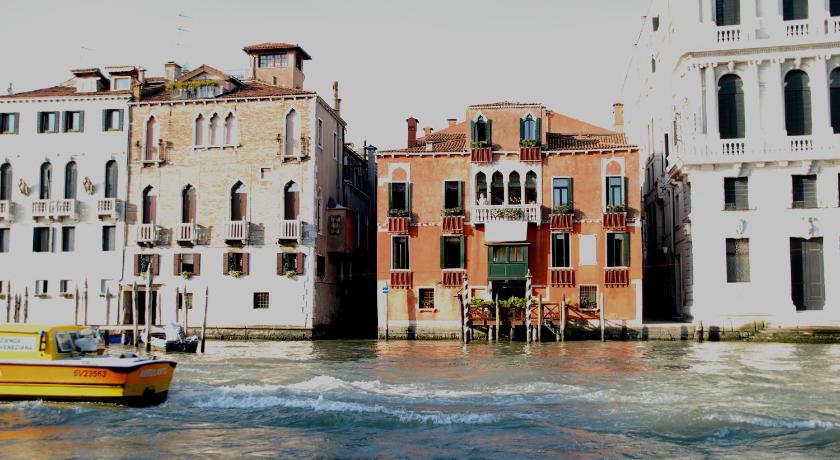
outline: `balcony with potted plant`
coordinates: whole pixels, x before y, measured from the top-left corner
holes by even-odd
[[[527,162],[541,162],[542,158],[540,141],[535,139],[522,139],[520,142],[520,161]]]
[[[442,219],[442,233],[445,235],[459,235],[464,233],[464,223],[465,219],[464,214],[464,209],[461,207],[456,207],[452,208],[446,208],[441,211]]]
[[[561,204],[553,207],[550,217],[550,228],[552,231],[571,232],[573,229],[574,209],[572,204]]]
[[[492,145],[487,141],[472,141],[471,144],[471,161],[474,163],[491,163],[493,158]]]
[[[627,207],[623,204],[619,204],[615,205],[607,205],[603,217],[603,227],[607,230],[622,230],[626,229],[627,223]]]
[[[388,214],[388,232],[394,234],[408,234],[411,221],[409,210],[395,208],[393,209],[389,209]]]

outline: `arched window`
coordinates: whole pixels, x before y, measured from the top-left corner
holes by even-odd
[[[719,129],[721,139],[741,139],[745,137],[745,112],[743,84],[741,79],[737,75],[731,74],[726,74],[719,80],[718,95]]]
[[[203,114],[199,114],[195,121],[195,128],[194,126],[195,135],[194,144],[197,146],[204,146],[206,139],[206,120]]]
[[[197,204],[196,189],[191,185],[186,185],[182,191],[182,202],[181,223],[196,223],[196,218]]]
[[[4,163],[0,168],[0,200],[11,200],[12,184],[12,166],[8,163]]]
[[[52,170],[51,164],[48,162],[46,162],[41,165],[40,172],[39,199],[45,200],[46,199],[50,199],[51,192]]]
[[[239,180],[231,189],[230,211],[231,221],[242,221],[246,220],[247,212],[247,190],[244,184]]]
[[[719,26],[731,26],[740,25],[740,0],[716,0],[716,24]]]
[[[539,135],[538,130],[538,123],[530,113],[521,121],[521,140],[526,141],[533,141],[537,140]]]
[[[476,176],[475,183],[476,203],[480,205],[484,205],[488,204],[487,189],[487,183],[486,176],[483,172],[479,172]]]
[[[482,116],[479,116],[472,124],[472,141],[480,145],[487,146],[491,145],[492,141],[491,132],[491,122]]]
[[[522,203],[522,195],[521,197],[522,189],[520,180],[520,176],[518,172],[512,172],[509,177],[508,188],[508,204],[518,205]]]
[[[117,198],[118,173],[118,166],[116,160],[109,160],[105,166],[105,198]]]
[[[783,0],[783,18],[785,21],[796,20],[803,20],[808,19],[808,0]]]
[[[798,70],[792,70],[786,75],[784,85],[785,113],[787,136],[797,136],[810,135],[812,132],[811,113],[811,98],[808,75],[804,71]]]
[[[300,152],[300,126],[298,113],[293,109],[286,115],[285,124],[285,142],[284,151],[286,156],[298,156]]]
[[[284,220],[297,220],[300,212],[300,190],[298,184],[291,180],[284,188]]]
[[[832,71],[830,75],[830,97],[831,121],[834,133],[836,134],[840,133],[840,67]]]
[[[67,164],[65,168],[64,187],[64,199],[75,199],[77,196],[77,167],[75,162],[72,161]]]
[[[217,114],[213,114],[213,115],[210,119],[210,145],[214,146],[218,146],[222,145],[223,135],[223,130],[221,117]]]
[[[159,136],[158,125],[155,117],[153,116],[146,121],[145,149],[144,160],[153,161],[158,158],[158,143]]]
[[[840,0],[830,0],[830,4],[829,6],[830,12],[830,16],[835,17],[840,16]]]
[[[224,141],[225,145],[238,145],[238,126],[236,117],[233,113],[229,113],[225,119],[225,139]]]
[[[536,204],[538,200],[538,196],[537,177],[535,172],[530,171],[526,174],[525,189],[525,204]]]
[[[503,176],[500,172],[496,172],[492,174],[491,188],[491,192],[490,205],[504,205],[504,181]]]
[[[156,195],[152,186],[148,186],[143,190],[142,201],[142,224],[154,224],[156,221]]]

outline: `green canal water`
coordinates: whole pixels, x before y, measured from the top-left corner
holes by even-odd
[[[404,342],[336,341],[332,342],[208,342],[207,355],[175,356],[179,363],[167,403],[145,410],[106,405],[33,402],[0,403],[0,456],[4,458],[239,458],[521,458],[552,457],[614,458],[743,456],[749,458],[840,457],[840,346],[800,344],[609,342],[469,344],[454,342]]]

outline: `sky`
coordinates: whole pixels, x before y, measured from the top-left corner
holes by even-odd
[[[540,102],[555,111],[606,127],[612,126],[611,104],[620,100],[627,64],[650,0],[238,0],[150,0],[140,1],[104,0],[3,0],[0,16],[0,62],[0,92],[12,85],[16,92],[55,85],[71,77],[69,69],[89,66],[138,65],[147,68],[147,75],[163,76],[163,64],[170,59],[193,68],[206,64],[234,74],[245,74],[249,62],[242,49],[245,45],[269,41],[299,43],[314,59],[305,63],[305,88],[319,92],[322,98],[332,103],[332,81],[339,81],[343,117],[349,123],[347,140],[359,144],[365,140],[379,148],[402,147],[406,141],[406,118],[418,117],[421,127],[445,128],[447,118],[464,119],[467,105],[500,101]]]

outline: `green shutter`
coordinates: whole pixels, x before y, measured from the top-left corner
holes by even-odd
[[[526,136],[525,129],[525,119],[520,119],[520,140],[525,140]]]
[[[459,181],[457,182],[458,186],[458,207],[462,208],[463,209],[464,208],[463,195],[464,183],[463,181]]]
[[[104,132],[108,130],[108,110],[103,108],[102,113],[102,131]]]
[[[405,209],[409,216],[411,215],[411,192],[412,184],[410,183],[406,183],[405,185],[406,201],[406,209]]]
[[[608,206],[613,203],[611,203],[611,197],[610,188],[609,177],[605,177],[605,183],[604,181],[605,187],[605,192],[606,202],[605,206]]]
[[[392,194],[393,183],[389,183],[388,186],[388,208],[389,210],[393,209],[393,192]]]
[[[492,147],[493,144],[492,139],[492,120],[487,119],[486,124],[486,132],[487,142],[488,146]]]
[[[79,114],[80,119],[79,122],[79,133],[84,132],[84,125],[85,113],[84,111],[80,111]]]
[[[477,122],[473,121],[471,123],[471,141],[474,142],[477,140],[477,132],[476,123]]]
[[[19,125],[20,113],[14,113],[14,120],[13,131],[16,135],[17,134],[19,133]]]
[[[574,191],[573,178],[569,178],[568,181],[569,186],[569,190],[568,197],[569,203],[566,203],[570,206],[574,206]]]
[[[541,118],[537,118],[536,123],[536,139],[539,145],[543,144],[542,143],[541,128]]]
[[[57,127],[58,131],[62,132],[66,132],[67,124],[67,112],[56,112],[56,120],[58,125]]]
[[[626,176],[623,179],[623,186],[624,204],[625,208],[629,209],[629,199],[628,201],[629,193],[629,180]]]
[[[442,236],[441,236],[439,242],[440,240],[440,266],[441,270],[446,268],[445,259],[445,255],[446,237]]]
[[[624,261],[623,266],[628,267],[630,266],[630,234],[626,232],[623,233],[624,245]]]
[[[466,268],[465,263],[465,237],[461,235],[460,240],[460,268],[464,269]]]

